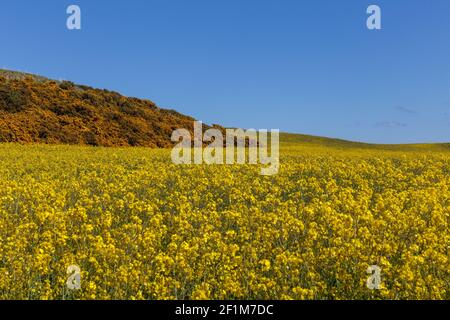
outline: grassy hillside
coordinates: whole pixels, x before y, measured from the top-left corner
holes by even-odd
[[[280,133],[280,142],[282,146],[289,147],[325,147],[344,150],[348,149],[352,149],[390,151],[401,151],[418,152],[427,151],[440,152],[450,151],[450,143],[422,144],[372,144],[359,142],[355,142],[338,139],[298,134],[284,133]]]

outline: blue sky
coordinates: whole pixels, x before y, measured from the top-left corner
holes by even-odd
[[[126,95],[151,99],[162,107],[175,109],[205,122],[245,128],[278,128],[285,131],[379,143],[450,142],[450,0],[399,0],[393,1],[337,0],[158,0],[94,0],[40,0],[3,0],[0,5],[0,68],[20,70],[121,92]],[[66,7],[71,4],[80,5],[82,12],[82,30],[70,31],[66,28]],[[382,31],[371,31],[366,28],[366,9],[372,3],[382,8]]]

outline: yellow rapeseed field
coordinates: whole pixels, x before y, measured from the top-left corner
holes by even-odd
[[[0,299],[450,299],[449,225],[450,205],[450,151],[390,150],[363,148],[348,148],[286,144],[281,149],[281,164],[278,176],[262,176],[257,165],[173,165],[170,158],[170,150],[156,150],[141,148],[93,148],[89,147],[0,144]],[[365,285],[368,278],[367,267],[377,264],[381,271],[381,284],[378,290],[371,290]],[[67,268],[72,265],[80,266],[81,274],[80,290],[69,290]]]

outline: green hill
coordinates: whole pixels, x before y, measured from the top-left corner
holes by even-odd
[[[317,146],[341,149],[368,149],[392,151],[450,151],[450,143],[420,144],[373,144],[360,142],[356,142],[339,139],[314,136],[309,135],[286,133],[280,133],[280,141],[281,145],[294,147],[297,146]]]

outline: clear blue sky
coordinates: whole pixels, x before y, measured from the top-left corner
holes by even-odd
[[[450,0],[341,0],[189,0],[94,0],[40,0],[2,0],[0,6],[0,68],[20,70],[121,92],[126,95],[151,99],[162,107],[175,109],[205,122],[245,128],[278,128],[285,131],[343,138],[353,140],[390,143],[450,141]],[[378,4],[382,10],[382,31],[369,31],[366,27],[366,10],[369,4]],[[82,12],[82,31],[66,30],[66,7],[71,4],[80,5]]]

